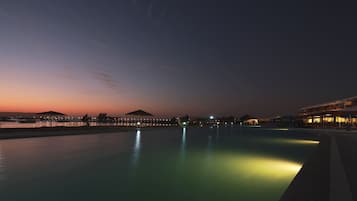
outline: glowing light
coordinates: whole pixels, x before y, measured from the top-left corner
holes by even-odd
[[[336,117],[336,122],[339,123],[344,123],[348,122],[348,118],[340,117]]]
[[[214,118],[215,117],[211,115],[209,118],[209,119],[213,120]]]
[[[186,127],[184,127],[182,133],[182,138],[181,151],[184,152],[185,151],[186,143]]]
[[[137,130],[136,134],[135,145],[134,149],[135,151],[139,151],[140,147],[140,143],[141,131],[139,130]]]
[[[278,138],[274,139],[270,139],[266,140],[269,142],[270,140],[270,142],[286,144],[293,144],[310,145],[315,145],[321,143],[318,141],[314,140],[298,139],[287,139],[281,138]]]
[[[256,153],[246,152],[229,152],[225,151],[211,152],[209,147],[208,152],[204,153],[209,155],[209,157],[203,157],[200,153],[194,154],[196,159],[194,160],[209,160],[205,161],[212,165],[206,168],[206,170],[211,172],[209,173],[213,175],[217,174],[221,175],[226,178],[226,182],[240,182],[243,180],[247,182],[247,185],[252,182],[255,183],[255,182],[280,183],[286,183],[286,186],[300,170],[302,166],[302,163],[296,161],[292,161],[287,159],[269,155]],[[209,136],[209,144],[211,139]]]
[[[313,121],[312,118],[310,118],[306,121],[310,124],[314,122]]]
[[[220,157],[223,157],[226,168],[233,173],[240,174],[244,173],[243,176],[252,178],[253,177],[263,179],[269,179],[267,180],[275,179],[284,180],[287,178],[291,178],[295,176],[300,170],[303,165],[300,163],[278,158],[267,156],[251,154],[240,154],[236,155],[232,154],[225,154]]]
[[[320,116],[314,116],[313,119],[313,123],[320,123],[321,121]]]
[[[334,118],[332,117],[323,117],[323,121],[328,123],[332,123],[334,120]]]
[[[284,131],[288,131],[290,129],[286,128],[275,128],[270,130]]]
[[[132,157],[133,161],[133,165],[136,165],[139,159],[140,153],[140,147],[141,143],[140,140],[141,136],[141,132],[140,129],[137,129],[135,141],[134,147],[133,158]]]
[[[297,174],[301,168],[302,164],[281,159],[269,158],[257,157],[255,158],[247,159],[245,164],[240,164],[240,166],[248,171],[252,174],[262,177],[273,177],[277,178],[282,177],[284,178],[288,176],[292,176]]]

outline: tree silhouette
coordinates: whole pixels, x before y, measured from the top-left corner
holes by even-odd
[[[87,126],[90,126],[89,122],[91,118],[87,115],[89,114],[87,114],[82,117],[82,121],[85,122]]]

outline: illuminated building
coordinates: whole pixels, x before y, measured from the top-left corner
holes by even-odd
[[[154,116],[151,114],[142,110],[135,110],[137,111],[130,112],[126,114],[124,115],[126,116],[115,117],[115,122],[122,126],[139,127],[168,126],[172,126],[173,124],[171,119]]]
[[[299,112],[299,117],[303,120],[304,125],[308,126],[317,127],[357,127],[357,96],[353,97],[326,103],[312,106],[301,108]]]
[[[245,115],[241,117],[240,120],[242,125],[252,126],[256,126],[259,125],[259,121],[258,118],[248,115]]]
[[[65,120],[66,115],[62,113],[53,111],[46,111],[48,112],[43,112],[35,114],[40,118],[41,121],[60,121]]]

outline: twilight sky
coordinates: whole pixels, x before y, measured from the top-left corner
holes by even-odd
[[[0,111],[36,112],[54,110],[70,114],[76,114],[106,112],[112,114],[119,114],[140,108],[156,114],[165,115],[185,114],[198,115],[239,115],[247,113],[263,116],[293,114],[301,107],[351,96],[357,95],[357,14],[355,5],[337,1],[330,5],[328,1],[314,4],[309,1],[250,1],[198,0],[194,1],[142,0],[30,0],[0,0]]]

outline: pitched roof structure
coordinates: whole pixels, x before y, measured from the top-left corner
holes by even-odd
[[[152,114],[144,111],[140,109],[132,112],[127,113],[126,115],[141,116],[154,116]]]
[[[37,113],[37,115],[52,116],[64,116],[65,114],[58,112],[52,111],[49,111],[45,112]]]

